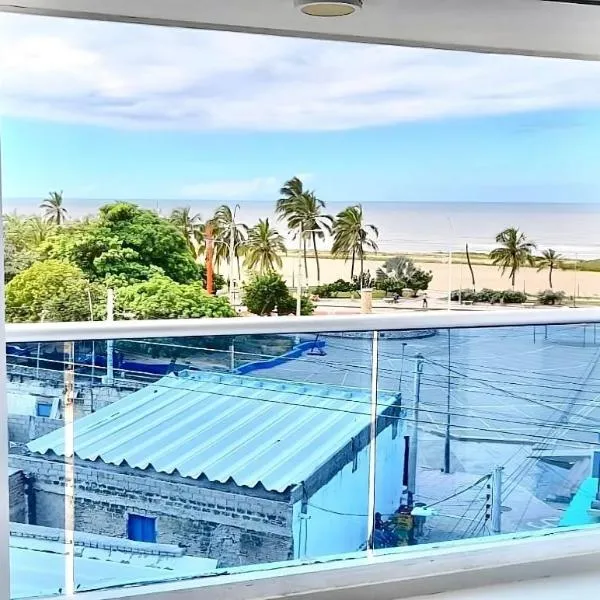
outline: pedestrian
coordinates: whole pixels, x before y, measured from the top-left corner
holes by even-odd
[[[427,309],[428,307],[428,303],[427,294],[424,294],[423,296],[422,303],[422,307],[423,309]]]

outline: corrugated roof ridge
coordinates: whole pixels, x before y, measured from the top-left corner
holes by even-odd
[[[340,394],[340,399],[347,399],[341,395],[350,393],[352,398],[370,398],[371,394],[370,389],[356,387],[336,384],[331,384],[311,382],[298,382],[273,378],[257,377],[249,375],[244,375],[229,373],[214,373],[202,371],[187,370],[180,372],[180,376],[191,379],[204,380],[211,376],[218,376],[220,382],[230,381],[235,384],[246,387],[254,387],[253,382],[261,381],[263,387],[267,384],[283,386],[282,391],[296,391],[300,388],[303,388],[305,392],[314,391],[320,393],[317,395],[324,395],[323,390],[338,391]],[[380,395],[392,395],[391,393],[383,391]],[[332,397],[333,395],[329,393],[328,396]]]

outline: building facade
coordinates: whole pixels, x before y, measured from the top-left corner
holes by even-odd
[[[75,423],[74,513],[76,531],[180,546],[189,555],[213,558],[222,566],[274,562],[356,551],[367,542],[368,485],[370,441],[369,395],[359,390],[271,381],[252,377],[199,373],[167,377]],[[30,443],[27,451],[11,454],[11,466],[24,474],[31,488],[28,515],[34,524],[57,528],[64,527],[65,493],[64,430],[57,430]],[[377,464],[381,471],[377,486],[376,509],[387,514],[399,506],[403,489],[405,436],[397,397],[379,397],[377,428]]]

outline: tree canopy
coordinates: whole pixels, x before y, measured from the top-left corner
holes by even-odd
[[[285,282],[280,274],[271,271],[263,274],[255,275],[252,279],[244,288],[244,300],[249,312],[261,316],[268,316],[275,312],[280,315],[294,314],[296,312],[297,304],[296,298],[291,295]],[[301,300],[301,311],[302,315],[309,315],[313,313],[314,307],[308,298],[303,297]]]
[[[226,298],[207,295],[200,282],[185,284],[178,283],[165,276],[156,275],[147,281],[121,288],[117,290],[116,303],[117,317],[125,319],[157,319],[233,317],[235,312]]]
[[[508,270],[513,290],[515,286],[516,274],[520,268],[527,265],[534,266],[535,262],[533,252],[536,248],[536,244],[528,239],[518,228],[510,227],[497,234],[496,242],[500,245],[491,251],[489,256],[493,264],[501,269],[502,275]]]
[[[364,272],[364,259],[367,249],[375,252],[379,249],[375,240],[379,234],[377,227],[371,224],[365,224],[362,206],[356,205],[343,209],[337,216],[333,228],[333,238],[332,252],[333,256],[351,260],[351,279],[354,275],[356,258],[360,263],[360,278]]]
[[[64,260],[76,264],[91,281],[107,281],[124,285],[149,280],[155,275],[164,274],[180,284],[199,280],[201,274],[187,241],[177,227],[153,211],[140,208],[131,203],[119,202],[103,206],[100,210],[98,218],[66,226],[43,246],[42,253],[46,258]]]
[[[49,260],[37,262],[15,277],[7,284],[5,292],[7,320],[13,322],[65,321],[91,321],[90,300],[94,319],[103,318],[105,301],[104,290],[99,286],[88,281],[80,268],[62,261]]]
[[[416,267],[414,263],[410,258],[403,256],[397,256],[387,259],[382,267],[376,271],[376,284],[378,288],[388,292],[401,293],[404,288],[412,289],[415,292],[428,289],[429,284],[433,278],[431,271],[428,272]]]

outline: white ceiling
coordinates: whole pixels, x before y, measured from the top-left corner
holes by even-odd
[[[359,14],[343,18],[321,19],[304,16],[293,6],[293,0],[8,0],[0,0],[0,9],[5,10],[100,19],[136,21],[197,27],[399,44],[404,45],[594,59],[600,59],[600,6],[547,2],[540,0],[364,0],[364,8]]]

